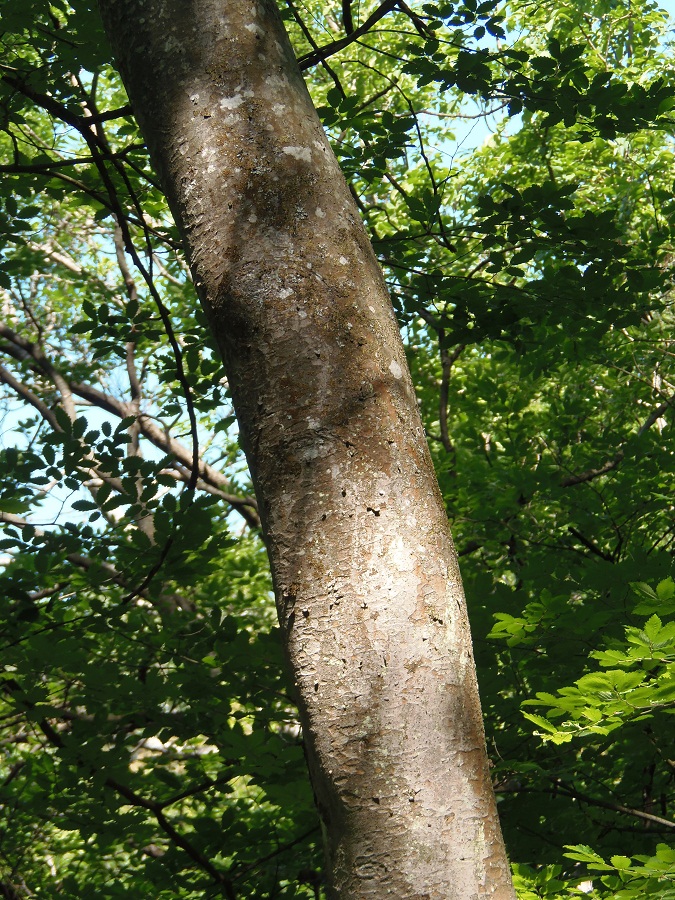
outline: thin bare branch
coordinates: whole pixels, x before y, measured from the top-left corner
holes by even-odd
[[[257,503],[254,497],[242,497],[233,493],[228,478],[200,458],[198,464],[199,487],[216,496],[227,503],[241,515],[250,527],[256,530],[260,529],[260,520],[257,511]],[[193,468],[193,453],[159,426],[150,415],[141,411],[138,415],[139,432],[156,447],[168,455],[173,455],[179,465],[178,476],[185,484],[189,482]],[[37,368],[50,378],[53,367],[37,346],[19,335],[7,326],[0,322],[0,337],[4,337],[9,343],[0,349],[19,361],[31,361]],[[120,400],[89,385],[77,382],[68,382],[68,389],[76,396],[120,419],[137,413],[132,404]],[[44,403],[24,385],[17,381],[7,370],[0,367],[0,380],[4,371],[12,382],[5,381],[19,395],[36,408],[56,431],[60,429],[54,415]]]
[[[564,488],[591,481],[598,477],[616,469],[625,457],[624,449],[619,449],[614,457],[599,467],[589,469],[581,473],[564,478],[561,483]],[[675,396],[668,398],[650,413],[638,430],[637,437],[644,435],[668,410],[672,409]]]
[[[325,60],[356,41],[365,34],[382,18],[397,7],[399,0],[385,0],[371,15],[363,24],[343,38],[326,45],[299,58],[298,63],[302,71],[312,67]]]
[[[131,587],[129,580],[117,568],[107,561],[98,559],[94,560],[81,554],[72,553],[65,556],[66,560],[76,567],[84,571],[88,571],[95,567],[103,571],[106,575],[109,581],[128,591]],[[180,608],[185,611],[194,611],[194,604],[182,595],[161,593],[157,599],[151,598],[144,592],[142,596],[154,605],[159,604],[170,611]],[[0,510],[0,524],[12,525],[22,529],[27,526],[33,528],[35,536],[42,537],[47,533],[42,529],[35,526],[28,520],[21,516]],[[38,600],[43,598],[36,593],[29,596],[33,600]],[[57,586],[56,591],[64,586]]]
[[[446,452],[453,456],[457,453],[450,438],[448,428],[448,411],[450,375],[452,367],[463,351],[466,345],[461,343],[455,347],[452,352],[448,352],[444,339],[444,334],[442,331],[439,335],[440,354],[442,373],[439,394],[439,419],[441,435],[441,441]]]
[[[606,809],[637,818],[647,822],[653,823],[668,829],[675,829],[675,822],[665,818],[631,807],[611,801],[593,797],[577,790],[572,786],[563,782],[558,778],[552,776],[550,780],[553,784],[555,792],[583,802],[593,806]],[[528,788],[495,785],[495,793],[540,793],[543,791]],[[550,793],[547,789],[544,793]]]
[[[25,385],[14,377],[4,366],[0,365],[0,381],[8,386],[18,396],[38,411],[41,416],[55,431],[60,432],[62,429],[52,410],[41,400]]]
[[[311,32],[307,27],[304,21],[297,11],[292,0],[286,0],[288,6],[295,20],[314,52],[321,52]],[[325,59],[320,59],[321,64],[332,80],[343,98],[345,97],[345,92],[339,79],[336,73],[328,64]]]

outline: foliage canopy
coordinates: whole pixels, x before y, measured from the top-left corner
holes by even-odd
[[[465,578],[496,791],[520,897],[577,896],[581,884],[597,898],[675,897],[674,802],[675,615],[672,418],[673,412],[673,79],[667,15],[655,3],[608,0],[361,4],[279,3],[309,86],[384,268],[404,338]],[[319,831],[273,613],[264,551],[224,376],[197,304],[177,233],[112,62],[93,1],[1,0],[0,127],[0,372],[4,438],[0,449],[1,591],[0,796],[0,893],[8,897],[320,897]]]

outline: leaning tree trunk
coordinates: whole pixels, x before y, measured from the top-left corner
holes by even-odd
[[[313,785],[325,832],[329,897],[459,900],[514,897],[489,778],[482,721],[460,576],[393,310],[368,238],[314,109],[273,0],[99,0],[131,102],[188,248],[194,279],[223,355],[241,434],[259,503],[272,569],[280,622],[297,690]]]

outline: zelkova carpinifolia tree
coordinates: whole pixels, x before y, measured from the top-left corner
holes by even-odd
[[[223,355],[241,434],[259,503],[273,574],[279,618],[297,692],[313,785],[325,833],[329,897],[455,900],[514,897],[491,789],[469,631],[459,572],[395,318],[382,277],[357,210],[319,123],[273,0],[100,0],[105,25],[135,112],[186,243],[195,283]]]

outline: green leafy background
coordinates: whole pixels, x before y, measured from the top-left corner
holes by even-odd
[[[279,2],[304,74],[384,268],[404,339],[467,590],[495,790],[519,897],[675,898],[674,801],[675,617],[673,472],[673,235],[675,226],[671,23],[657,3],[610,0],[363,4]],[[259,523],[221,367],[196,302],[182,248],[110,56],[94,4],[85,0],[0,0],[0,406],[3,422],[0,450],[0,665],[0,893],[9,898],[322,897],[320,830],[304,763],[302,740],[283,660]]]

